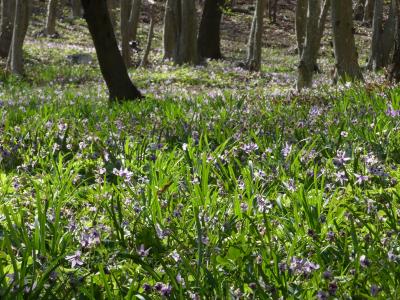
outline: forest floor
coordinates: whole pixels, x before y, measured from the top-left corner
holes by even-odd
[[[129,69],[132,79],[147,96],[143,101],[112,105],[107,102],[107,92],[96,63],[75,65],[66,56],[78,53],[94,53],[84,21],[65,18],[58,24],[60,38],[52,39],[36,34],[44,27],[43,12],[34,18],[26,45],[26,78],[17,78],[0,74],[0,299],[387,299],[400,299],[400,88],[385,82],[383,74],[365,74],[366,83],[332,86],[329,73],[333,65],[328,33],[324,38],[320,65],[323,72],[317,75],[315,87],[299,94],[294,89],[297,62],[293,24],[293,10],[280,10],[277,24],[267,24],[262,72],[252,74],[235,66],[245,58],[245,46],[252,14],[234,14],[223,18],[223,52],[227,59],[200,66],[178,66],[162,61],[160,24],[157,28],[149,69]],[[356,30],[361,63],[365,61],[369,47],[369,29],[357,24]],[[139,39],[143,44],[148,26],[140,26]]]

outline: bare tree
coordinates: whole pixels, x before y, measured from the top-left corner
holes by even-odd
[[[7,69],[11,72],[16,75],[23,75],[23,46],[25,38],[29,23],[31,0],[16,0],[15,14],[13,31],[12,40],[7,62]]]
[[[332,6],[332,16],[333,38],[334,49],[336,65],[336,70],[334,78],[335,81],[339,79],[346,80],[362,80],[363,78],[358,62],[358,55],[355,43],[353,32],[352,0],[335,0],[331,2]]]
[[[296,12],[295,25],[296,31],[297,47],[299,56],[301,59],[306,33],[307,16],[308,6],[308,0],[297,0],[296,7]]]
[[[132,83],[130,79],[125,65],[123,59],[119,50],[108,11],[106,0],[81,0],[84,11],[84,17],[86,21],[95,46],[97,56],[102,74],[109,90],[109,95],[110,101],[120,101],[137,99],[142,97],[140,92]]]
[[[223,10],[223,6],[226,0],[205,0],[204,5],[203,12],[200,24],[198,39],[197,41],[199,54],[201,58],[221,59],[222,57],[221,49],[220,44],[220,27]]]
[[[266,0],[257,0],[256,5],[256,10],[255,10],[248,43],[247,57],[246,64],[246,68],[251,71],[260,71],[261,67],[262,40],[263,29],[264,17],[264,13],[266,5]]]
[[[395,45],[393,57],[390,66],[388,74],[388,79],[397,83],[399,83],[400,81],[400,0],[396,0],[395,3],[396,26],[396,32]]]
[[[0,57],[4,58],[8,58],[9,51],[11,44],[13,32],[15,7],[15,0],[2,0],[1,20],[0,31]]]
[[[154,34],[155,17],[154,6],[155,3],[153,1],[149,1],[151,6],[150,7],[150,23],[149,30],[146,47],[143,57],[140,64],[141,67],[146,67],[148,64],[148,57],[151,50],[151,47]]]
[[[165,8],[164,21],[163,39],[164,53],[164,59],[172,59],[174,55],[174,52],[177,46],[177,42],[179,35],[180,13],[180,0],[167,0]]]
[[[47,10],[47,14],[45,31],[46,35],[48,35],[50,36],[55,34],[56,30],[55,31],[57,15],[57,10],[58,0],[49,0]]]
[[[74,18],[78,18],[82,17],[82,12],[81,1],[79,0],[71,0],[72,10],[73,19]]]

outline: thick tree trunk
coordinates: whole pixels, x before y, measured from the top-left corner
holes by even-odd
[[[1,22],[0,33],[0,58],[7,58],[9,53],[10,48],[12,39],[14,22],[15,4],[15,0],[2,0]]]
[[[197,64],[199,59],[198,60],[197,43],[197,20],[196,7],[195,0],[181,0],[180,4],[181,12],[180,16],[179,33],[179,37],[178,42],[176,45],[177,49],[174,51],[174,55],[173,59],[176,64]]]
[[[146,67],[148,64],[148,57],[150,53],[151,49],[152,42],[154,34],[154,28],[155,22],[154,9],[153,4],[150,9],[150,25],[149,30],[146,47],[143,57],[140,64],[141,67]]]
[[[375,0],[374,14],[373,23],[373,31],[371,47],[371,53],[369,59],[368,65],[368,69],[372,70],[377,71],[388,65],[390,57],[390,53],[392,49],[394,44],[395,30],[396,26],[395,5],[395,0],[392,0],[391,4],[388,18],[383,25],[383,8],[384,4],[383,0]]]
[[[16,0],[15,14],[13,32],[12,41],[8,57],[7,64],[7,70],[14,74],[19,76],[23,75],[23,45],[29,23],[31,0]]]
[[[334,0],[332,3],[332,16],[333,38],[334,49],[336,65],[336,73],[334,79],[336,82],[339,78],[345,80],[362,80],[363,78],[358,62],[358,56],[353,33],[352,6],[352,0]]]
[[[84,17],[87,23],[93,40],[102,74],[106,82],[110,95],[110,101],[120,101],[137,99],[142,97],[138,89],[132,84],[122,57],[119,51],[109,14],[108,12],[106,0],[81,0],[84,11]]]
[[[163,39],[164,55],[164,59],[172,59],[174,56],[174,52],[177,46],[177,42],[179,35],[180,13],[180,0],[167,0],[165,8],[164,22]]]
[[[364,14],[363,21],[366,23],[371,23],[373,16],[374,4],[375,0],[366,0],[364,10]]]
[[[389,70],[388,75],[388,79],[397,83],[399,83],[400,81],[400,0],[396,0],[395,15],[396,13],[396,30],[395,47],[393,56],[391,64]]]
[[[261,67],[262,40],[263,29],[264,17],[264,13],[266,5],[266,0],[257,0],[256,4],[256,8],[253,19],[251,30],[249,37],[247,57],[246,68],[251,71],[260,71]]]
[[[306,31],[306,38],[305,43],[300,62],[298,69],[297,89],[300,90],[305,87],[311,87],[312,83],[312,79],[314,71],[318,53],[320,40],[318,40],[319,36],[318,28],[319,24],[319,18],[321,10],[321,5],[319,0],[308,0],[308,11]]]
[[[73,18],[80,18],[82,17],[82,13],[81,9],[82,9],[81,5],[81,1],[79,0],[72,0],[72,12]]]
[[[301,60],[301,58],[304,45],[306,33],[307,15],[308,1],[306,0],[297,0],[296,9],[296,13],[295,26],[296,30],[297,46],[299,56]]]
[[[222,58],[220,43],[220,27],[222,15],[222,11],[225,0],[205,0],[203,12],[202,17],[200,24],[198,40],[197,40],[199,55],[203,58],[218,59]]]
[[[129,45],[129,31],[130,33],[129,24],[129,17],[131,9],[131,0],[121,0],[120,17],[120,24],[121,40],[121,44],[122,56],[127,67],[131,66],[131,53]]]
[[[47,11],[46,28],[45,29],[46,35],[54,35],[56,31],[55,29],[56,27],[57,11],[57,7],[58,1],[56,0],[49,0],[48,4]]]
[[[390,61],[390,56],[391,52],[393,49],[395,40],[396,32],[396,24],[397,20],[396,11],[396,0],[391,0],[389,13],[388,18],[385,23],[383,27],[383,30],[381,38],[382,40],[382,63],[383,67],[387,67],[389,65]]]

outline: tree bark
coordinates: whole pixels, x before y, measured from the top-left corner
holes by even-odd
[[[249,37],[248,48],[247,55],[246,68],[251,71],[260,71],[261,67],[262,42],[263,27],[264,19],[264,13],[266,5],[266,0],[257,0],[251,30]]]
[[[80,18],[82,17],[82,13],[81,9],[82,9],[80,0],[72,0],[72,12],[73,18]]]
[[[391,0],[389,13],[388,18],[385,23],[383,27],[382,38],[381,36],[382,42],[382,63],[383,67],[387,67],[389,65],[390,61],[390,56],[391,52],[393,49],[395,40],[396,32],[396,23],[397,19],[396,12],[396,0]]]
[[[132,40],[136,40],[137,38],[137,31],[139,22],[141,6],[142,6],[142,0],[132,0],[131,10],[128,24],[129,30],[129,39]]]
[[[143,57],[140,64],[140,67],[146,67],[148,64],[148,57],[151,50],[151,47],[154,34],[154,28],[155,22],[154,9],[153,5],[151,5],[150,12],[150,25],[149,30],[146,47]]]
[[[295,25],[296,31],[297,47],[299,56],[301,60],[301,58],[304,45],[306,32],[307,16],[308,1],[306,0],[297,0],[296,9],[296,14]]]
[[[86,21],[95,46],[97,56],[102,74],[109,90],[109,97],[110,101],[120,101],[137,99],[143,97],[139,91],[132,83],[127,72],[127,70],[117,44],[107,7],[107,0],[81,0],[84,11],[84,17]]]
[[[1,20],[0,35],[0,58],[7,58],[8,56],[12,40],[14,22],[15,4],[14,0],[2,0]]]
[[[16,0],[14,24],[13,31],[12,40],[7,62],[7,70],[16,75],[22,76],[24,71],[23,66],[23,45],[29,23],[30,11],[31,9],[30,0]]]
[[[383,12],[383,0],[375,0],[374,8],[373,21],[373,28],[371,48],[371,53],[369,59],[368,65],[368,69],[372,69],[372,70],[376,71],[382,67],[382,47],[381,40],[382,34]]]
[[[199,55],[203,58],[218,59],[222,58],[220,43],[220,27],[222,15],[223,11],[222,10],[225,0],[205,0],[203,12],[202,17],[200,24],[198,40],[197,40]]]
[[[174,62],[179,65],[187,63],[190,64],[198,64],[197,39],[197,20],[196,7],[195,0],[181,0],[180,5],[180,16],[179,33],[179,37],[178,41],[176,45],[176,51],[174,51]]]
[[[358,56],[353,33],[352,4],[352,0],[335,0],[331,1],[332,7],[332,16],[333,38],[334,49],[336,65],[336,70],[334,78],[336,82],[339,78],[342,80],[362,80],[363,78],[358,62]]]
[[[363,20],[364,12],[364,8],[366,0],[357,0],[354,9],[354,19],[358,21],[362,21]]]
[[[127,67],[131,66],[131,53],[129,45],[129,17],[131,9],[131,0],[121,0],[120,15],[120,24],[121,40],[121,44],[122,56]]]
[[[177,46],[177,42],[179,35],[180,13],[180,0],[167,0],[165,8],[164,21],[163,39],[164,55],[164,59],[171,59],[174,57],[174,53]]]
[[[389,70],[388,75],[388,79],[397,83],[399,83],[400,81],[400,0],[396,0],[395,6],[396,22],[396,30],[395,47],[393,56]]]
[[[46,26],[45,31],[46,35],[54,35],[56,31],[55,29],[56,25],[57,13],[57,7],[58,1],[56,0],[49,0],[47,9],[47,13]]]
[[[373,16],[374,4],[375,0],[366,0],[365,6],[364,9],[364,13],[363,22],[367,23],[371,23]]]
[[[298,69],[297,89],[300,90],[305,87],[311,87],[312,83],[312,79],[316,63],[320,40],[318,40],[319,36],[319,32],[315,29],[319,27],[319,18],[321,10],[321,5],[319,0],[308,0],[308,11],[306,31],[306,36],[305,43],[300,62]]]

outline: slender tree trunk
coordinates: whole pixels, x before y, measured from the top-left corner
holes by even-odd
[[[352,0],[334,0],[332,3],[332,16],[333,38],[334,49],[336,65],[335,81],[339,78],[343,80],[362,80],[363,78],[358,62],[358,55],[353,34],[352,5]]]
[[[149,30],[146,47],[142,60],[140,64],[141,67],[146,67],[148,64],[148,57],[151,50],[151,47],[154,34],[154,28],[155,22],[154,9],[153,5],[151,5],[150,12],[150,25]]]
[[[129,39],[132,40],[136,40],[137,38],[137,32],[139,21],[141,8],[142,4],[142,0],[132,0],[131,10],[128,24],[129,30]]]
[[[373,16],[374,4],[375,0],[366,0],[364,10],[364,14],[363,21],[366,23],[371,23]]]
[[[306,31],[306,39],[300,62],[298,69],[297,89],[300,90],[305,87],[311,87],[312,83],[312,79],[317,58],[318,51],[319,47],[318,43],[321,43],[318,39],[319,35],[318,29],[320,12],[321,12],[321,5],[319,0],[308,0],[308,11]]]
[[[24,72],[23,65],[23,45],[29,23],[30,11],[30,0],[16,0],[15,14],[13,32],[12,41],[10,50],[7,62],[7,70],[11,71],[13,74],[21,76]]]
[[[165,8],[164,23],[163,39],[164,53],[164,59],[172,59],[174,55],[174,52],[177,46],[177,42],[179,35],[180,13],[180,0],[167,0]]]
[[[262,40],[263,29],[264,17],[264,13],[266,5],[266,0],[257,0],[256,4],[256,8],[253,19],[251,30],[249,37],[247,57],[246,68],[251,71],[260,71],[261,67]]]
[[[127,72],[127,70],[120,52],[119,51],[117,43],[108,11],[106,0],[81,0],[84,11],[84,17],[88,25],[94,44],[101,71],[110,93],[110,101],[120,101],[137,99],[142,97],[140,92],[132,83]]]
[[[179,39],[177,44],[177,48],[175,52],[174,59],[175,64],[182,64],[186,63],[193,64],[198,64],[197,39],[197,20],[196,7],[195,0],[181,0],[180,5],[181,9],[179,29]]]
[[[47,16],[46,23],[45,34],[50,36],[55,34],[56,30],[55,29],[56,25],[57,13],[57,9],[58,1],[56,0],[49,0],[47,10]]]
[[[0,58],[7,58],[9,53],[10,48],[12,39],[14,22],[15,4],[14,0],[2,0],[1,22],[0,33]]]
[[[82,17],[82,13],[81,9],[82,9],[81,5],[81,1],[79,0],[72,0],[72,12],[73,18],[78,18]]]
[[[297,0],[296,9],[296,14],[295,25],[296,29],[297,47],[299,56],[301,59],[304,44],[305,40],[306,30],[307,19],[307,15],[308,1],[306,0]]]
[[[375,0],[374,8],[373,21],[373,30],[371,48],[371,52],[368,64],[368,69],[372,69],[376,71],[382,67],[382,47],[381,40],[382,34],[383,12],[383,0]]]
[[[393,56],[391,64],[389,70],[388,75],[388,79],[397,83],[399,83],[400,81],[400,0],[396,0],[395,15],[396,13],[396,30],[395,47]]]
[[[121,46],[123,59],[128,68],[131,64],[131,53],[129,45],[129,31],[130,33],[129,24],[129,17],[131,9],[131,0],[121,0],[120,17]]]
[[[221,49],[220,44],[220,27],[222,15],[222,11],[225,0],[205,0],[203,12],[202,17],[200,24],[198,40],[197,41],[199,54],[201,58],[221,59],[222,57]]]
[[[357,0],[354,9],[354,19],[358,21],[362,21],[363,20],[364,12],[364,8],[366,0]]]

